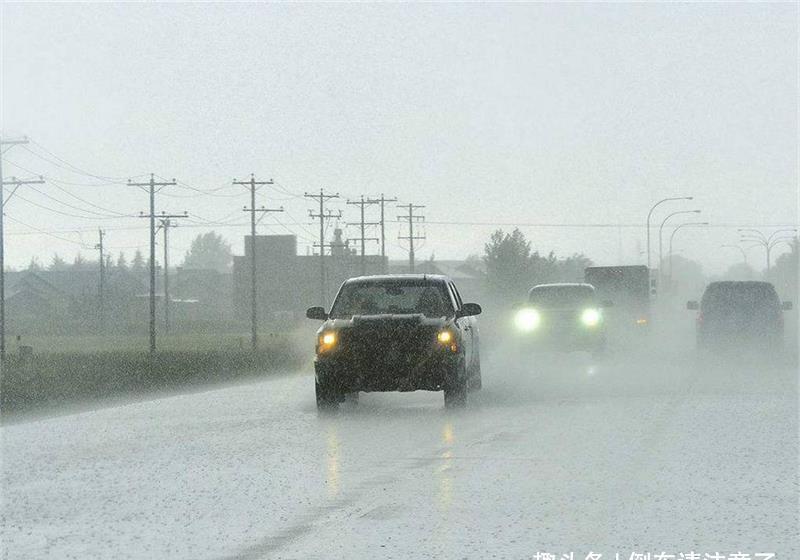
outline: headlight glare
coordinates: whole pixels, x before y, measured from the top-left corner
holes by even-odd
[[[331,331],[323,332],[319,337],[318,342],[318,351],[321,352],[329,351],[337,345],[338,338],[335,332]]]
[[[515,317],[515,323],[518,329],[522,331],[530,331],[534,330],[539,326],[541,319],[539,312],[531,308],[525,308],[518,311]]]
[[[437,341],[440,346],[444,347],[449,348],[451,352],[458,352],[458,346],[455,339],[454,333],[451,330],[445,329],[437,332]]]
[[[584,325],[588,327],[592,327],[596,326],[600,323],[601,317],[599,310],[593,308],[589,308],[584,310],[581,315],[581,321]]]

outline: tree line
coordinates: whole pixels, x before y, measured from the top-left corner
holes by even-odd
[[[504,298],[522,295],[529,288],[537,284],[552,282],[583,282],[585,268],[592,265],[592,260],[582,254],[574,254],[565,258],[557,258],[553,251],[543,254],[533,249],[532,244],[519,229],[515,228],[511,233],[499,229],[492,233],[489,242],[485,244],[482,260],[485,266],[487,288],[496,295]]]
[[[185,254],[181,266],[190,269],[210,269],[222,272],[229,270],[232,264],[233,256],[231,246],[220,234],[211,231],[196,236]],[[76,271],[97,269],[99,264],[98,260],[87,259],[79,251],[71,263],[56,253],[52,257],[49,263],[43,264],[35,256],[24,270],[35,272],[47,270],[52,271]],[[129,271],[133,273],[143,273],[149,268],[149,260],[144,257],[141,251],[137,249],[129,262],[126,252],[119,252],[116,257],[109,255],[105,255],[105,266],[107,270],[114,270]]]

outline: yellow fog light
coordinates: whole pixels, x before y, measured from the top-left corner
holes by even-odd
[[[537,329],[541,320],[541,315],[534,309],[526,308],[518,311],[515,317],[515,323],[517,328],[522,331],[531,331]]]
[[[593,327],[598,325],[601,319],[600,312],[596,309],[589,308],[583,311],[581,316],[581,320],[583,324],[589,327]]]

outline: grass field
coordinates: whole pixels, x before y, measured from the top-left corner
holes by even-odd
[[[252,352],[249,335],[227,334],[214,335],[200,334],[166,336],[158,339],[157,352],[151,357],[148,337],[130,336],[57,336],[9,341],[7,357],[0,379],[0,411],[4,417],[15,413],[50,408],[81,401],[93,401],[123,395],[168,390],[201,385],[210,385],[297,368],[309,362],[313,353],[313,337],[303,330],[281,334],[260,333],[258,352]],[[31,347],[31,352],[21,351],[24,346]]]
[[[7,339],[7,352],[16,353],[21,346],[30,346],[34,353],[69,352],[114,352],[122,350],[140,351],[149,351],[149,337],[145,335],[95,335],[26,337]],[[178,350],[249,349],[251,344],[250,333],[231,333],[213,334],[203,333],[193,334],[183,334],[157,335],[157,346],[158,350]],[[309,348],[313,348],[313,339],[306,333],[289,332],[291,333],[259,333],[259,347],[267,348],[293,341],[301,342],[304,337],[310,339]]]

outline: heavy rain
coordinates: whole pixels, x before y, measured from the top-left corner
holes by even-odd
[[[0,2],[0,556],[4,559],[249,559],[797,560],[800,556],[798,397],[798,51],[800,12],[797,3],[38,3]]]

